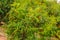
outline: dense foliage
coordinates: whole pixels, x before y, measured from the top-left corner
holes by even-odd
[[[13,0],[15,1],[11,0],[12,1],[7,0],[3,2],[3,0],[0,1],[1,2],[0,5],[1,5],[0,8],[0,15],[6,15],[2,17],[6,17],[4,19],[5,23],[6,21],[7,27],[7,31],[6,31],[8,35],[9,39],[8,37],[8,40],[51,40],[51,36],[53,39],[53,37],[57,37],[58,39],[59,40],[60,38],[60,7],[59,9],[60,5],[55,2],[57,1],[51,1],[51,2],[44,0]],[[0,18],[2,19],[4,18]]]

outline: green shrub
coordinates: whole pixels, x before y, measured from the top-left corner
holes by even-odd
[[[60,24],[58,25],[58,21],[60,23],[60,11],[59,12],[60,8],[59,7],[60,7],[60,5],[56,3],[56,1],[53,2],[49,2],[45,0],[14,0],[14,2],[10,6],[12,8],[10,10],[8,13],[9,16],[8,16],[8,19],[7,20],[10,20],[7,22],[7,34],[8,34],[9,40],[46,40],[47,38],[50,39],[50,37],[56,35],[56,33],[58,33],[58,29],[60,31],[59,28],[57,27],[60,26]],[[58,26],[57,26],[58,25]]]

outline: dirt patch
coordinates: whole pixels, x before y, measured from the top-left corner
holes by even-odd
[[[1,28],[0,26],[0,40],[7,40],[7,36],[5,32],[4,33],[4,28]]]

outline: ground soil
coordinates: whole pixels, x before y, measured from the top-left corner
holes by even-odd
[[[0,40],[7,40],[7,36],[5,32],[3,31],[5,31],[4,28],[0,27]]]

